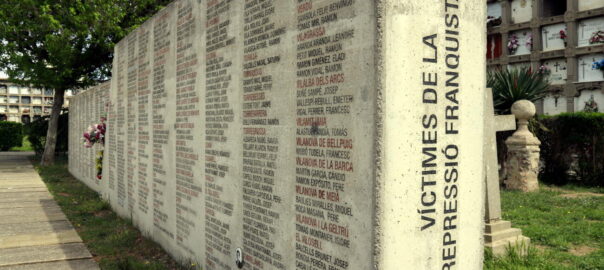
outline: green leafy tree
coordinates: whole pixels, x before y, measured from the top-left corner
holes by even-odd
[[[54,101],[48,128],[45,148],[41,163],[45,165],[54,163],[54,157],[59,116],[63,103],[65,89],[81,89],[106,79],[110,76],[113,47],[120,39],[171,0],[1,0],[0,5],[0,70],[5,70],[11,81],[22,84],[54,89]]]
[[[509,113],[513,103],[519,100],[528,100],[534,102],[544,97],[546,91],[549,86],[549,83],[542,72],[532,72],[530,68],[521,68],[519,69],[506,69],[493,71],[489,71],[487,77],[487,86],[493,89],[493,97],[495,109],[497,113]]]

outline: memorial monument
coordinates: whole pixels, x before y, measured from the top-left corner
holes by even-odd
[[[179,260],[196,262],[204,269],[474,269],[482,268],[484,212],[483,123],[483,94],[485,86],[485,3],[481,0],[456,1],[264,0],[178,0],[163,9],[116,45],[112,79],[108,87],[97,87],[73,98],[78,118],[70,120],[70,172],[100,193],[121,216],[131,218],[134,224]],[[102,180],[91,177],[88,166],[93,156],[77,142],[86,126],[98,120],[92,104],[107,103],[107,133]]]

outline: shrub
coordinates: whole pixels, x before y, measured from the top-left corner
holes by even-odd
[[[569,183],[586,186],[602,186],[604,182],[604,113],[593,113],[580,112],[576,113],[566,113],[551,117],[547,116],[540,116],[533,123],[532,128],[541,142],[541,159],[543,164],[540,174],[540,178],[542,182],[561,185]]]
[[[22,145],[23,137],[23,126],[21,123],[2,121],[0,121],[0,151],[6,151],[13,147],[18,147]]]
[[[26,133],[34,151],[39,154],[43,153],[45,145],[48,125],[49,116],[45,116],[32,122],[25,127]],[[57,134],[57,142],[56,146],[55,153],[63,153],[67,152],[68,148],[68,113],[62,113],[59,118],[59,122]]]
[[[509,113],[512,105],[516,101],[525,99],[533,102],[540,99],[544,96],[545,90],[550,86],[543,72],[532,72],[530,68],[523,67],[519,69],[505,69],[493,71],[489,71],[487,75],[487,86],[493,89],[493,97],[495,109],[499,114]]]

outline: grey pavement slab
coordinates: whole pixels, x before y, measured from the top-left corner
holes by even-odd
[[[34,246],[49,245],[67,243],[79,243],[83,242],[75,230],[69,230],[67,231],[60,231],[49,233],[33,233],[23,234],[8,236],[4,236],[0,237],[0,248],[10,248],[19,247]]]
[[[27,215],[34,216],[38,215],[45,216],[53,215],[62,213],[62,210],[58,207],[51,207],[53,206],[46,208],[29,208],[23,209],[25,208],[2,209],[0,212],[0,217],[11,216],[20,216]]]
[[[63,270],[90,270],[99,269],[97,264],[91,259],[82,259],[80,260],[67,260],[47,262],[30,264],[25,264],[6,266],[0,266],[0,270]]]
[[[5,266],[18,265],[58,261],[67,260],[86,259],[91,258],[91,255],[84,244],[80,243],[71,243],[67,244],[50,245],[40,246],[33,246],[13,248],[0,249],[0,267]]]
[[[62,213],[54,213],[56,214],[38,215],[28,215],[24,214],[19,216],[5,216],[1,218],[0,219],[0,224],[7,224],[22,223],[39,222],[52,221],[67,220],[66,216]]]
[[[40,233],[51,233],[56,232],[73,230],[74,229],[71,223],[65,220],[59,221],[36,222],[26,223],[20,223],[4,224],[0,224],[0,237],[19,235],[25,234]]]
[[[99,269],[99,268],[79,236],[51,195],[27,158],[32,153],[0,152],[0,270],[7,269],[19,269],[26,270],[31,269],[60,270]]]
[[[29,187],[0,187],[0,193],[10,193],[29,192],[40,192],[48,190],[45,188],[47,187],[39,186],[33,186]]]
[[[32,208],[41,207],[45,208],[52,207],[58,207],[58,205],[54,200],[50,199],[46,200],[31,201],[23,202],[8,202],[0,203],[0,209],[9,208]]]

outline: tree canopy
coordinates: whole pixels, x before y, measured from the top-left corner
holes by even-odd
[[[65,90],[84,88],[110,76],[114,44],[171,0],[1,0],[0,5],[0,70],[4,70],[13,82],[21,84],[55,89],[54,102],[49,122],[44,153],[40,162],[44,165],[54,164],[55,146],[56,146],[59,114],[62,107]]]
[[[164,5],[171,0],[2,0],[0,4],[0,70],[4,70],[13,82],[57,89],[74,89],[86,87],[110,76],[113,48],[116,43]]]

